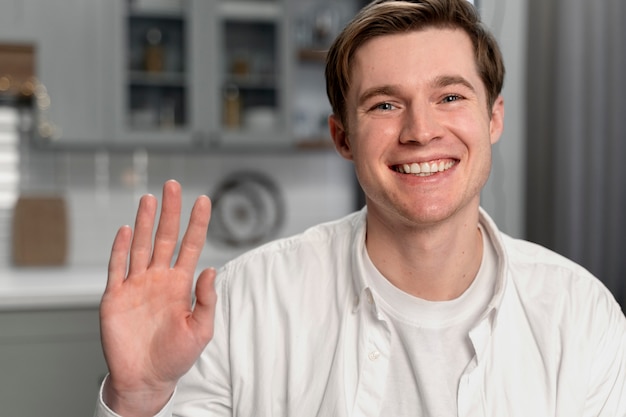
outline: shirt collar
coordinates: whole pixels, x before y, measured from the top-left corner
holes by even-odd
[[[352,228],[353,232],[352,236],[351,255],[353,282],[355,291],[354,295],[353,312],[355,312],[367,302],[369,296],[370,304],[375,307],[375,302],[373,301],[371,293],[365,280],[364,261],[361,259],[365,244],[366,230],[366,222],[367,208],[365,205],[352,220]]]
[[[485,316],[489,315],[493,317],[492,326],[495,326],[495,320],[502,304],[503,297],[507,282],[506,277],[508,266],[508,259],[502,235],[492,218],[488,215],[484,209],[480,208],[479,213],[479,221],[492,244],[496,252],[497,260],[497,267],[495,287],[493,296],[485,312]]]
[[[507,284],[507,277],[508,262],[504,244],[501,233],[492,218],[480,207],[479,216],[479,221],[484,231],[487,235],[496,253],[497,261],[495,286],[492,298],[483,314],[469,334],[472,343],[476,354],[476,360],[480,362],[485,352],[488,341],[495,329],[501,307],[505,289]]]
[[[493,330],[502,301],[506,285],[506,272],[508,267],[508,263],[504,243],[500,232],[496,224],[483,208],[479,208],[479,221],[492,244],[496,252],[498,260],[496,281],[493,296],[479,322],[489,321],[489,334]],[[368,295],[369,289],[365,279],[365,272],[363,269],[364,264],[361,258],[365,244],[367,207],[365,205],[352,219],[352,228],[353,232],[351,249],[352,253],[351,258],[355,293],[353,307],[353,311],[357,311]],[[375,302],[371,302],[374,310],[376,312]]]

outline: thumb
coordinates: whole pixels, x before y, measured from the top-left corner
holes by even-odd
[[[217,300],[217,295],[215,288],[216,270],[213,268],[209,268],[202,271],[198,278],[195,289],[196,301],[191,318],[191,325],[194,329],[195,333],[201,337],[206,344],[213,336],[213,328],[215,312]]]

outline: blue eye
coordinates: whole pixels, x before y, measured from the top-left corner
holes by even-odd
[[[375,106],[375,109],[382,110],[391,110],[393,109],[393,105],[389,103],[385,102],[383,103],[381,103]]]
[[[461,96],[452,94],[452,95],[445,96],[442,101],[446,103],[451,102],[457,101],[461,99]]]

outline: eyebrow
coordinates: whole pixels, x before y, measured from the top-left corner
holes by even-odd
[[[359,98],[358,105],[362,105],[363,104],[373,97],[384,95],[393,95],[399,90],[392,85],[381,85],[383,86],[378,86],[367,89]]]
[[[461,85],[469,89],[473,92],[475,92],[474,86],[465,78],[461,76],[455,75],[444,75],[436,78],[432,84],[435,87],[439,88],[446,87],[452,85]]]
[[[430,84],[435,88],[442,88],[454,85],[460,85],[465,87],[474,92],[476,91],[473,85],[464,77],[457,75],[443,75],[434,79],[434,81]],[[382,85],[373,87],[364,91],[364,93],[359,97],[358,104],[361,105],[373,97],[384,95],[395,95],[399,90],[399,88],[393,85]]]

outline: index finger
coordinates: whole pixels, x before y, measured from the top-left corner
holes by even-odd
[[[181,243],[179,254],[175,266],[184,270],[191,274],[195,273],[196,266],[204,245],[211,213],[211,200],[206,196],[199,196],[196,200],[192,209],[188,226]]]

